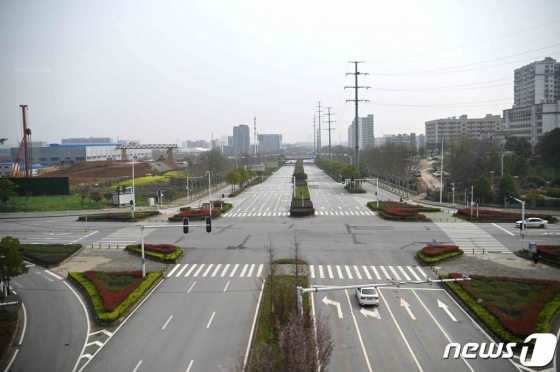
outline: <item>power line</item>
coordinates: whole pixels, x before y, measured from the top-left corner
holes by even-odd
[[[560,20],[556,20],[551,22],[534,27],[509,34],[481,41],[452,48],[444,49],[443,50],[424,53],[414,55],[377,60],[370,60],[366,62],[375,62],[388,61],[409,58],[428,55],[446,52],[484,43],[487,42],[492,41],[526,32],[530,31],[560,22]]]
[[[479,103],[493,102],[510,101],[512,98],[506,98],[502,99],[499,99],[479,101],[467,102],[458,103],[438,104],[417,105],[409,104],[394,104],[383,102],[376,102],[378,101],[372,102],[378,105],[390,106],[407,107],[449,107],[453,108],[454,107],[459,107],[463,105],[467,105]],[[477,107],[475,106],[466,106],[469,107]]]
[[[462,70],[452,71],[441,72],[425,73],[400,73],[378,74],[371,74],[378,76],[416,76],[437,75],[455,73],[471,71],[501,66],[526,62],[529,61],[533,61],[537,58],[538,59],[539,57],[532,57],[534,58],[517,61],[508,62],[494,65]],[[539,58],[543,59],[547,57],[554,56],[560,53],[560,52],[556,53],[551,53],[545,56]]]
[[[554,45],[529,51],[508,56],[496,58],[494,59],[478,62],[462,65],[448,67],[435,69],[431,70],[425,70],[409,72],[399,73],[399,75],[409,75],[422,74],[430,72],[434,72],[453,69],[466,67],[476,65],[492,62],[522,55],[527,54],[534,52],[556,47],[560,46],[560,44],[556,44]],[[486,67],[492,67],[491,65]],[[377,73],[373,75],[378,75]]]
[[[457,91],[472,90],[489,88],[496,87],[509,86],[512,84],[500,84],[498,85],[484,86],[480,87],[476,87],[457,89],[400,89],[378,88],[374,88],[371,90],[376,91],[397,91],[401,92],[405,91],[414,92],[431,92],[438,93],[436,92]]]

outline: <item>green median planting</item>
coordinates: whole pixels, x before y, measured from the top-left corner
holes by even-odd
[[[143,211],[141,212],[134,212],[134,217],[132,216],[132,212],[103,213],[96,214],[92,214],[78,217],[78,221],[94,221],[117,222],[135,222],[150,217],[155,216],[161,213],[158,211]]]
[[[168,244],[144,244],[144,253],[145,257],[162,262],[167,263],[176,263],[178,259],[182,256],[184,252],[181,248],[174,245]],[[141,256],[142,249],[141,245],[129,245],[125,247],[125,250],[133,253]]]

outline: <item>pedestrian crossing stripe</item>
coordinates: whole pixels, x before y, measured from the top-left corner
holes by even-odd
[[[388,266],[358,265],[308,265],[309,275],[311,279],[333,279],[366,280],[386,280],[395,279],[400,281],[425,280],[427,274],[421,266]],[[213,277],[229,278],[238,277],[243,278],[260,277],[266,264],[176,264],[166,276],[167,278],[190,277]]]
[[[436,222],[435,224],[451,239],[453,243],[463,250],[465,254],[472,253],[512,253],[512,251],[506,247],[485,231],[474,224],[469,222],[453,223],[440,223]]]
[[[288,216],[290,215],[289,211],[282,211],[278,212],[229,212],[222,215],[222,217],[228,218],[243,217],[277,217]],[[316,211],[314,215],[327,216],[361,216],[376,215],[374,212],[368,211]]]

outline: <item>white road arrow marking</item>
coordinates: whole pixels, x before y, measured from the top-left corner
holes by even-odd
[[[327,299],[326,295],[322,300],[325,304],[329,305],[333,305],[337,307],[338,314],[339,318],[343,318],[343,316],[340,304],[339,302]]]
[[[366,317],[368,316],[378,318],[376,319],[381,319],[380,315],[377,309],[374,306],[373,311],[366,310],[363,308],[361,308],[360,313],[361,313]]]
[[[438,306],[439,308],[443,308],[444,310],[449,316],[452,320],[456,322],[457,321],[455,317],[453,316],[449,310],[447,305],[446,305],[438,299]]]
[[[410,317],[414,320],[416,320],[416,319],[411,309],[410,308],[410,304],[408,304],[401,296],[401,301],[400,305],[405,307]]]

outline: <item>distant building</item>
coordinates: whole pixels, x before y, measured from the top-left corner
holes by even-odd
[[[258,134],[258,142],[257,153],[276,153],[280,151],[282,144],[282,134]]]
[[[246,125],[241,124],[241,125],[233,127],[233,142],[234,154],[238,155],[248,153],[250,152],[250,134],[249,127]]]
[[[182,148],[188,149],[201,148],[208,148],[210,147],[208,142],[206,140],[202,140],[192,141],[188,140],[184,142],[183,141]]]
[[[108,137],[88,137],[90,138],[81,137],[79,138],[71,138],[63,139],[62,138],[61,143],[111,143],[113,142],[112,138]]]
[[[515,70],[514,77],[514,104],[512,108],[503,111],[504,129],[511,135],[522,138],[526,138],[534,147],[542,137],[543,134],[556,128],[560,127],[560,64],[555,59],[548,57],[543,60],[532,63]]]
[[[358,145],[360,149],[369,148],[374,148],[374,115],[371,114],[366,117],[358,117]],[[356,146],[356,139],[355,118],[351,124],[348,128],[348,143],[350,148],[354,149]]]
[[[444,119],[439,119],[425,122],[426,149],[432,150],[440,147],[442,141],[449,141],[461,137],[465,137],[471,139],[479,139],[486,138],[492,133],[501,131],[502,127],[502,119],[500,115],[494,115],[488,114],[483,118],[468,118],[467,115],[462,115],[458,118],[454,116]]]
[[[386,142],[386,144],[393,144],[404,145],[412,149],[417,150],[418,146],[417,142],[416,135],[415,133],[412,133],[408,134],[404,134],[392,135],[391,137],[387,137],[385,138]]]

